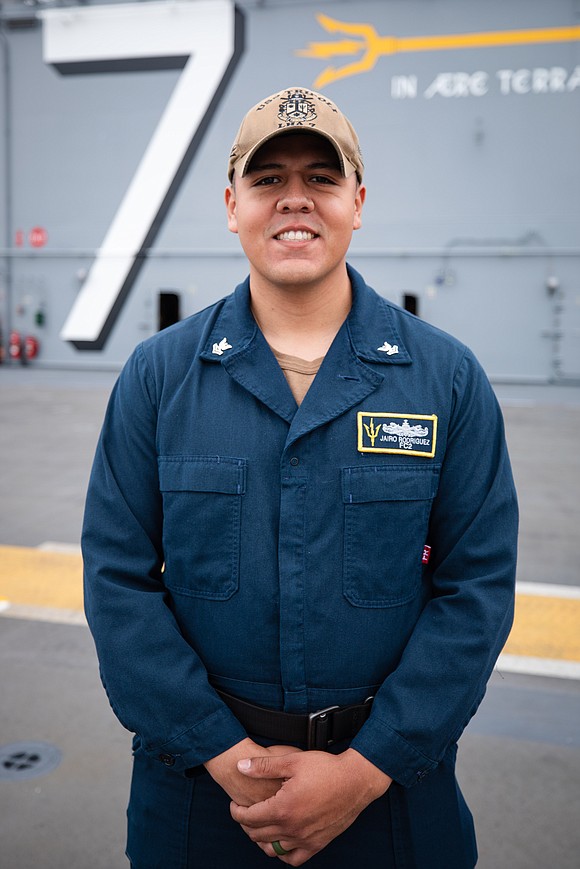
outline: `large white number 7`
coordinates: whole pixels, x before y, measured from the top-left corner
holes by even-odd
[[[242,51],[239,15],[232,0],[197,0],[193,2],[167,2],[53,9],[43,12],[44,59],[62,72],[96,71],[106,63],[108,69],[143,68],[146,61],[158,68],[184,66],[167,106],[101,245],[90,271],[61,332],[61,337],[82,350],[99,350],[103,347],[172,200],[201,140],[208,122]]]

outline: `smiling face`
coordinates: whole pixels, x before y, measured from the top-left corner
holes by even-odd
[[[335,281],[347,282],[345,258],[353,230],[360,228],[365,189],[353,174],[347,178],[342,177],[336,152],[330,143],[320,136],[304,133],[298,133],[275,137],[256,152],[245,177],[235,176],[235,185],[225,191],[229,230],[237,234],[250,264],[250,284],[261,290],[310,290],[332,286]]]

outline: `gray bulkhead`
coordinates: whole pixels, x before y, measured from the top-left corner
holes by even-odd
[[[333,2],[204,0],[75,6],[44,3],[33,6],[12,0],[0,11],[0,330],[6,348],[11,329],[39,340],[35,366],[119,368],[137,343],[177,317],[187,316],[226,294],[245,276],[246,266],[237,238],[227,232],[223,200],[228,150],[245,109],[265,95],[292,84],[316,88],[335,100],[352,120],[362,142],[368,190],[363,229],[354,236],[348,261],[382,294],[470,344],[493,380],[560,382],[580,379],[580,3],[573,0],[491,0],[487,3],[452,0]],[[87,340],[86,320],[105,324]]]

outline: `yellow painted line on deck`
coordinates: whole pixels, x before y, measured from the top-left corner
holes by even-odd
[[[80,554],[49,551],[29,547],[0,546],[0,598],[9,602],[10,606],[3,611],[9,613],[12,606],[46,607],[52,609],[83,611],[82,572],[82,560]]]
[[[507,654],[580,662],[580,599],[572,599],[560,597],[517,594],[514,626],[503,651]]]
[[[498,661],[498,670],[525,674],[574,679],[580,680],[580,587],[532,583],[519,583],[516,597],[515,618],[513,627],[505,647]]]
[[[515,623],[499,662],[499,669],[580,678],[580,588],[522,583],[517,587]],[[51,549],[5,546],[0,546],[0,614],[58,621],[60,612],[64,621],[78,622],[83,606],[82,579],[82,560],[79,552],[72,552],[53,544]]]

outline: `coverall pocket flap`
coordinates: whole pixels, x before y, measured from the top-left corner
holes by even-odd
[[[343,500],[345,504],[365,503],[376,501],[401,501],[430,500],[436,495],[439,473],[439,465],[390,465],[347,468],[343,469]]]
[[[169,456],[161,456],[158,461],[159,467],[160,490],[164,492],[177,491],[212,492],[223,494],[240,495],[245,493],[247,459],[227,457]]]

